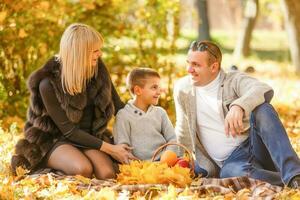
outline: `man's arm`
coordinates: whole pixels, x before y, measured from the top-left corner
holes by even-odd
[[[232,102],[230,106],[230,109],[233,105],[237,105],[239,106],[244,110],[245,114],[245,116],[249,116],[252,111],[259,105],[260,105],[265,102],[270,102],[272,98],[274,93],[272,88],[268,85],[244,73],[242,73],[236,78],[235,83],[235,91],[239,98]]]
[[[227,135],[231,134],[234,138],[238,134],[240,134],[243,130],[243,124],[242,120],[244,116],[249,118],[250,114],[254,109],[256,107],[261,104],[265,102],[270,102],[272,98],[274,93],[272,88],[266,84],[258,80],[243,73],[240,73],[234,81],[234,88],[235,92],[239,97],[231,103],[229,107],[229,111],[225,118],[225,131]]]

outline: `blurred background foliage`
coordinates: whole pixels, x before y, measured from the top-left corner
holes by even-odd
[[[163,55],[174,54],[176,51],[175,42],[178,36],[178,23],[179,1],[152,0],[144,1],[126,0],[128,1],[115,0],[79,1],[75,0],[65,1],[55,0],[51,1],[27,0],[14,1],[12,0],[4,0],[4,4],[0,3],[0,41],[0,118],[7,116],[19,116],[24,119],[26,112],[28,101],[28,91],[26,88],[26,82],[27,78],[31,72],[41,66],[53,55],[58,52],[60,38],[65,28],[70,24],[76,22],[80,22],[88,24],[95,28],[103,35],[105,40],[104,51],[104,61],[109,69],[112,73],[112,78],[123,99],[128,100],[129,94],[125,92],[125,77],[131,68],[139,66],[147,66],[157,69],[162,75],[171,81],[172,72],[174,63],[160,58],[159,54]],[[162,105],[169,106],[168,102],[171,98],[167,95],[163,96]]]
[[[0,0],[0,121],[8,121],[7,125],[15,121],[21,121],[25,120],[29,93],[26,87],[26,81],[30,73],[41,66],[52,56],[58,52],[60,38],[65,28],[71,23],[78,22],[89,24],[101,33],[104,37],[105,42],[103,59],[109,70],[114,83],[122,99],[126,102],[130,97],[126,90],[125,81],[126,76],[133,67],[151,67],[155,69],[161,74],[164,91],[161,96],[160,103],[168,112],[173,122],[175,118],[172,99],[173,82],[185,74],[185,58],[188,46],[191,41],[200,38],[202,32],[207,32],[209,38],[221,46],[223,54],[223,61],[222,66],[227,70],[233,65],[237,65],[241,71],[252,65],[261,78],[266,75],[274,79],[278,74],[293,77],[289,79],[297,82],[299,78],[295,76],[295,69],[300,70],[300,53],[298,57],[292,52],[300,52],[300,25],[296,27],[290,26],[290,30],[298,30],[299,38],[296,33],[291,36],[284,31],[287,24],[295,25],[300,14],[300,4],[295,0],[165,0],[69,0]],[[291,55],[299,59],[292,65]],[[204,19],[198,17],[201,12],[208,16]],[[289,38],[298,38],[299,45]],[[282,5],[286,5],[285,13]],[[247,22],[252,27],[246,26]]]

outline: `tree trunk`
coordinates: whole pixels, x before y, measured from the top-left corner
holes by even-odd
[[[248,56],[250,52],[250,44],[252,33],[254,28],[258,13],[258,8],[259,10],[258,4],[258,0],[248,0],[246,3],[244,11],[244,15],[242,25],[242,29],[235,48],[234,53],[234,58],[237,60],[241,58],[241,56]]]
[[[283,10],[285,22],[285,28],[288,35],[288,41],[290,49],[291,56],[292,62],[295,68],[296,73],[300,74],[300,22],[300,9],[299,0],[281,0],[281,2]]]
[[[208,13],[207,4],[207,0],[196,0],[197,11],[198,13],[199,18],[198,35],[198,39],[201,40],[209,40],[211,39],[210,36]]]

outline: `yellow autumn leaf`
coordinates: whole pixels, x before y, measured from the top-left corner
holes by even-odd
[[[25,169],[20,166],[16,168],[16,173],[18,178],[19,177],[26,175],[28,172],[29,174],[29,170]]]
[[[28,36],[28,35],[23,28],[19,30],[19,34],[18,35],[20,38],[24,38]]]
[[[40,43],[39,46],[39,50],[41,55],[43,55],[47,53],[47,44],[45,43]]]
[[[77,180],[85,184],[89,184],[91,180],[90,179],[80,175],[77,175],[75,176],[76,180]]]
[[[190,169],[180,167],[176,165],[173,167],[168,167],[168,165],[164,163],[157,162],[143,161],[133,161],[127,165],[120,165],[120,172],[117,176],[117,182],[124,184],[173,184],[179,187],[184,187],[188,185],[192,182],[191,174],[190,173]]]
[[[102,188],[99,193],[99,196],[98,196],[100,200],[112,200],[116,199],[116,195],[114,191],[112,189],[108,188]]]
[[[43,175],[41,176],[36,180],[38,184],[41,184],[41,186],[50,186],[51,185],[51,181],[50,181],[48,176],[47,175]]]
[[[7,15],[7,11],[1,11],[0,14],[0,23],[2,23],[5,19]]]
[[[299,192],[294,194],[291,196],[290,197],[291,200],[300,200],[300,190]]]
[[[236,195],[238,199],[243,200],[248,200],[250,196],[251,191],[248,189],[243,189],[239,191],[238,192]]]
[[[40,7],[40,8],[44,10],[48,10],[50,6],[50,3],[47,1],[42,1],[42,3],[41,1],[39,5]]]
[[[168,191],[161,196],[160,199],[165,200],[173,199],[177,199],[178,192],[177,192],[175,187],[171,185],[171,186],[168,187]]]
[[[95,6],[93,2],[82,2],[81,5],[88,10],[92,10],[95,9]]]

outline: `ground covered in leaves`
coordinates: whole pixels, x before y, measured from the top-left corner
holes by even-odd
[[[10,172],[9,162],[12,155],[14,144],[22,136],[20,127],[23,121],[16,117],[12,117],[2,121],[0,132],[0,199],[151,199],[233,199],[248,199],[249,194],[249,190],[244,189],[237,192],[233,192],[223,195],[216,193],[212,193],[200,194],[193,191],[188,187],[183,190],[178,190],[173,186],[169,186],[166,190],[152,189],[145,192],[138,192],[130,193],[127,191],[120,191],[116,190],[108,184],[102,183],[103,187],[95,189],[93,186],[95,180],[88,179],[80,176],[76,176],[72,178],[58,179],[55,176],[48,174],[38,177],[22,177],[23,171],[19,170],[19,176],[13,177]],[[272,103],[279,113],[279,115],[287,131],[293,147],[300,157],[300,97],[299,92],[300,82],[299,77],[288,74],[277,75],[267,74],[262,73],[258,74],[263,80],[271,85],[275,90],[275,96]],[[300,190],[293,190],[286,188],[275,196],[276,199],[300,199]],[[88,185],[88,187],[80,187],[83,185]],[[257,77],[257,74],[252,75]]]

